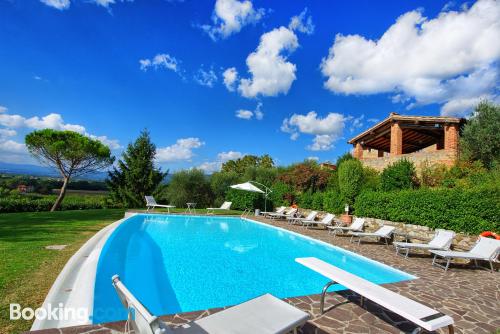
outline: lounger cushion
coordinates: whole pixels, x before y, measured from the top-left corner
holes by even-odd
[[[199,333],[236,334],[263,333],[261,334],[282,333],[287,333],[306,322],[309,317],[308,313],[302,311],[279,299],[269,294],[261,296],[238,305],[185,325],[186,326],[175,329],[173,333],[180,333],[184,334]]]
[[[447,251],[431,250],[430,252],[434,254],[436,254],[442,257],[451,258],[455,258],[474,259],[478,259],[489,260],[489,258],[487,258],[479,254],[475,254],[468,252],[451,251]]]

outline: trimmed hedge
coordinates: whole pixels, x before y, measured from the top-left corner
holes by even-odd
[[[32,212],[49,211],[56,200],[56,196],[31,197],[27,196],[11,197],[0,198],[0,213],[19,212]],[[66,196],[61,204],[60,210],[74,210],[93,209],[116,208],[121,206],[115,204],[108,200],[108,198],[104,196]]]
[[[354,206],[356,215],[393,221],[426,226],[434,229],[438,228],[449,229],[458,232],[477,234],[483,231],[491,231],[500,232],[500,189],[496,187],[478,187],[474,188],[432,189],[423,188],[416,190],[407,190],[388,192],[363,192],[357,198]]]

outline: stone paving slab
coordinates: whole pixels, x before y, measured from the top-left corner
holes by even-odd
[[[260,219],[260,221],[306,235],[352,251],[417,276],[418,279],[384,285],[388,288],[440,311],[453,317],[455,321],[455,333],[488,334],[500,332],[500,274],[498,270],[493,273],[483,269],[477,269],[465,264],[454,265],[445,273],[442,269],[431,266],[431,259],[429,255],[419,254],[406,259],[396,255],[393,247],[373,242],[349,243],[349,237],[334,237],[322,228],[305,229],[299,226],[291,226],[282,221],[271,221]],[[311,314],[311,319],[300,331],[305,334],[348,333],[409,333],[416,329],[415,325],[371,302],[366,300],[364,307],[360,307],[360,297],[349,291],[343,291],[327,294],[324,315],[319,315],[319,294],[285,299],[291,304]],[[95,326],[84,326],[38,331],[30,333],[43,334],[123,333],[125,321]],[[222,309],[205,310],[160,317],[174,327],[203,317],[221,310]],[[438,332],[447,334],[447,329]]]

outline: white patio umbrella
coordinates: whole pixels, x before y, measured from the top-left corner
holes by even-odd
[[[264,194],[265,198],[265,211],[267,211],[267,199],[268,195],[272,192],[272,190],[266,186],[258,182],[254,181],[247,181],[247,182],[229,186],[234,189],[252,192],[260,193]],[[253,184],[251,183],[254,183],[262,187],[264,187],[264,191]]]

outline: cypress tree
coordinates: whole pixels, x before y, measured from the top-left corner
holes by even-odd
[[[156,147],[151,141],[148,130],[143,130],[135,142],[128,145],[126,150],[112,171],[108,172],[108,177],[106,182],[110,190],[110,194],[114,201],[121,203],[127,207],[143,207],[145,202],[144,196],[153,194],[158,188],[160,184],[169,172],[162,172],[161,169],[154,166],[154,160],[156,153]]]

